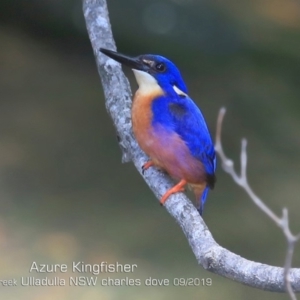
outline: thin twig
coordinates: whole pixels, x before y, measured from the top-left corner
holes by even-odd
[[[285,288],[287,292],[292,300],[296,300],[296,297],[291,286],[290,273],[295,244],[299,239],[300,235],[293,235],[290,230],[289,225],[288,210],[284,207],[282,217],[278,217],[253,191],[248,182],[247,177],[247,140],[242,138],[242,143],[240,159],[241,167],[240,175],[238,175],[234,168],[234,164],[232,160],[228,159],[225,154],[223,149],[221,139],[222,127],[224,116],[226,112],[226,108],[221,108],[218,115],[217,124],[216,138],[215,149],[221,159],[223,169],[232,176],[233,180],[246,191],[246,192],[253,201],[269,218],[273,220],[278,227],[280,227],[286,239],[287,243],[287,250],[284,267],[284,280]]]

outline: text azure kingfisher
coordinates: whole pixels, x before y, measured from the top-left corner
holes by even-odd
[[[191,187],[196,197],[198,211],[202,216],[203,208],[209,189],[213,189],[215,182],[216,158],[213,142],[205,120],[199,108],[188,95],[187,88],[177,67],[169,60],[162,56],[149,54],[132,57],[113,51],[101,48],[100,51],[111,58],[133,69],[139,87],[134,96],[131,111],[133,132],[140,147],[151,159],[142,166],[143,172],[151,166],[157,167],[168,173],[178,183],[162,196],[160,201],[163,205],[170,195],[177,192],[182,192],[187,185]]]

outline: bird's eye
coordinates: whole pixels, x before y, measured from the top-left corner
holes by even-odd
[[[166,66],[162,63],[157,63],[155,66],[156,70],[160,72],[164,72],[166,68]]]

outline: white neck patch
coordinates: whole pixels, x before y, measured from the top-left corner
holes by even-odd
[[[155,78],[146,72],[134,69],[132,69],[134,73],[136,79],[139,86],[139,90],[146,93],[148,92],[159,91],[163,93],[162,89],[161,88],[158,84]]]
[[[188,97],[188,95],[182,91],[175,85],[174,84],[173,88],[176,93],[181,96]]]

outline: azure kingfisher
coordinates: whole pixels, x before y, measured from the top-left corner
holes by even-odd
[[[168,173],[178,183],[162,196],[160,202],[162,206],[171,194],[184,191],[186,185],[191,187],[196,197],[198,211],[202,215],[204,205],[209,189],[214,187],[215,181],[216,157],[213,142],[205,120],[200,110],[188,95],[186,86],[177,67],[169,60],[162,56],[149,54],[132,57],[113,51],[101,48],[100,51],[111,58],[133,69],[139,87],[133,98],[131,113],[133,132],[140,147],[151,159],[142,166],[143,172],[151,166],[157,167]]]

